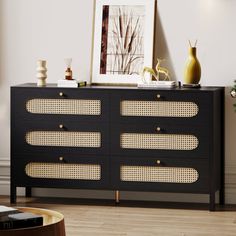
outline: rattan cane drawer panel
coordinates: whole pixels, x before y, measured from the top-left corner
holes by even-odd
[[[35,178],[58,179],[72,179],[77,180],[75,179],[82,180],[100,180],[101,178],[101,166],[96,164],[72,164],[50,163],[38,163],[40,162],[35,163],[33,162],[26,165],[25,170],[26,174],[30,177]]]
[[[199,111],[198,105],[197,104],[193,102],[169,101],[137,101],[125,100],[120,102],[120,114],[123,116],[128,116],[161,117],[193,117],[197,115]]]
[[[182,183],[189,184],[193,183],[197,181],[199,177],[199,175],[196,169],[192,168],[180,167],[166,167],[144,166],[128,166],[124,165],[120,167],[120,177],[121,181],[143,182],[151,182],[172,183]]]
[[[112,180],[118,185],[118,189],[123,190],[149,191],[176,192],[180,191],[183,192],[190,192],[194,193],[199,191],[206,192],[209,187],[209,161],[198,156],[198,158],[192,159],[185,157],[177,158],[168,156],[161,158],[159,158],[158,152],[155,158],[148,155],[142,158],[137,157],[129,158],[126,156],[119,156],[115,159],[110,160],[115,167],[113,171]]]
[[[75,99],[31,99],[26,102],[26,109],[29,113],[40,114],[55,114],[74,115],[86,115],[99,116],[101,113],[101,101],[99,100],[76,99]]]
[[[26,137],[25,138],[27,143],[34,146],[46,146],[67,147],[81,147],[96,148],[100,148],[101,146],[101,133],[99,132],[83,132],[61,131],[31,131],[26,133]]]
[[[122,133],[120,136],[120,147],[124,149],[152,149],[173,150],[193,150],[197,148],[199,144],[199,142],[196,136],[192,135],[172,134],[155,134],[135,133]]]

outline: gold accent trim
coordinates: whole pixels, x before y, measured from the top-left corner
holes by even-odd
[[[115,192],[115,202],[118,203],[120,202],[120,193],[117,189]]]
[[[43,216],[44,220],[44,226],[52,224],[55,224],[63,220],[64,220],[64,215],[59,212],[51,210],[39,208],[25,207],[15,207],[22,212],[31,213],[38,215],[39,215]],[[11,235],[13,235],[16,229],[18,231],[16,228],[15,230],[13,230]],[[24,234],[27,235],[27,233]],[[17,232],[16,234],[18,234]],[[27,229],[26,230],[27,232]],[[23,235],[23,232],[22,233]]]

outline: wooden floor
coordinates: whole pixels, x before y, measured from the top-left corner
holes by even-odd
[[[94,201],[69,199],[35,198],[26,199],[22,197],[17,199],[17,206],[28,206],[44,208],[56,210],[64,214],[67,236],[193,236],[197,235],[206,236],[236,236],[236,206],[226,206],[222,208],[218,207],[216,212],[209,212],[206,205],[197,205],[189,204],[181,205],[161,203],[157,203],[125,202],[121,202],[120,205],[115,205],[113,201]],[[9,205],[9,199],[6,197],[0,197],[0,205]]]

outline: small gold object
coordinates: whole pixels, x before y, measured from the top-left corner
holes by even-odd
[[[60,124],[59,127],[60,129],[64,128],[63,124]]]
[[[158,165],[162,163],[160,162],[162,161],[158,160],[156,162]]]
[[[159,131],[162,129],[159,127],[157,127],[156,130]]]
[[[64,96],[63,92],[61,92],[60,91],[59,96],[63,97],[61,96]]]
[[[116,190],[115,193],[115,202],[118,203],[119,203],[120,196],[120,192]]]
[[[161,97],[161,95],[159,94],[157,94],[157,98],[160,99]]]
[[[149,83],[151,82],[153,78],[157,81],[159,81],[160,79],[160,75],[162,74],[164,75],[164,79],[161,80],[171,80],[170,79],[170,73],[168,69],[162,66],[161,67],[161,62],[165,60],[157,58],[157,62],[155,68],[156,69],[149,68],[151,67],[144,67],[141,71],[140,76],[141,74],[141,79],[142,79],[144,83]],[[145,78],[146,76],[144,75],[149,74],[149,79],[148,82]]]
[[[163,74],[165,76],[164,79],[165,80],[170,80],[170,75],[169,70],[164,67],[163,67],[160,65],[163,60],[164,62],[164,59],[161,59],[157,58],[157,63],[155,68],[157,73],[156,72],[156,76],[157,80],[160,80],[160,74]]]
[[[63,157],[59,157],[59,160],[62,161],[65,159]]]

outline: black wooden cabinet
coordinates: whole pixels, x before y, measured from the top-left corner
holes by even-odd
[[[48,85],[44,87],[38,87],[34,84],[25,84],[11,87],[11,202],[16,202],[16,187],[26,187],[26,193],[30,197],[32,187],[44,187],[119,190],[126,191],[149,191],[209,194],[210,198],[209,210],[215,210],[215,194],[218,190],[220,194],[220,203],[224,204],[224,89],[220,87],[205,87],[198,89],[177,88],[173,89],[143,89],[128,87],[113,87],[91,86],[79,88],[59,88],[54,85]]]

